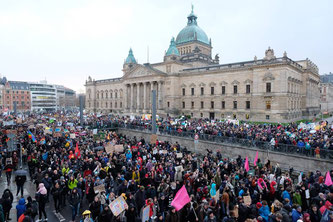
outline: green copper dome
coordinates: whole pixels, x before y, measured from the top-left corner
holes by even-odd
[[[190,14],[187,18],[188,18],[188,22],[186,27],[181,30],[177,36],[176,41],[176,45],[189,42],[191,41],[195,41],[196,40],[209,45],[211,43],[210,42],[206,34],[197,24],[197,17],[193,12],[193,7],[192,5],[192,10]]]
[[[174,37],[173,36],[170,42],[170,45],[166,53],[166,56],[172,55],[176,55],[179,56],[179,52],[176,46]]]
[[[125,64],[136,64],[137,63],[133,54],[133,52],[131,48],[130,48],[128,56],[125,61]]]

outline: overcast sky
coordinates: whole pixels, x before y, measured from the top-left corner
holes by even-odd
[[[118,0],[0,0],[0,73],[10,80],[39,81],[46,79],[49,83],[62,84],[79,92],[84,91],[84,83],[89,75],[95,79],[122,77],[122,65],[130,47],[139,63],[147,63],[147,46],[149,46],[149,63],[162,62],[164,54],[168,47],[171,37],[176,37],[178,33],[185,25],[193,3],[195,13],[198,17],[198,24],[212,40],[213,54],[220,53],[220,63],[238,62],[252,60],[256,54],[259,60],[269,46],[274,49],[276,56],[281,56],[285,50],[291,59],[298,60],[308,58],[318,65],[321,74],[333,71],[333,0],[327,0],[247,0],[217,0],[213,1],[205,0]]]

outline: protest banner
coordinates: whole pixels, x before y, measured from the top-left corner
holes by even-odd
[[[109,154],[115,151],[115,149],[114,145],[113,145],[109,143],[105,146],[106,153],[107,152]]]
[[[150,206],[146,206],[143,210],[142,215],[142,222],[146,222],[149,221]]]
[[[150,144],[155,144],[157,139],[157,135],[156,134],[152,134],[150,138]]]
[[[128,206],[126,202],[122,196],[120,196],[117,198],[109,204],[109,206],[114,216],[116,216],[116,217],[126,209],[128,209]]]
[[[244,199],[244,203],[246,206],[250,206],[252,201],[250,196],[244,196],[243,199]]]
[[[179,159],[183,158],[183,154],[181,153],[176,153],[176,158]]]
[[[121,145],[116,145],[114,146],[115,152],[120,153],[118,152],[123,152],[124,151],[123,146],[123,144],[119,144]]]
[[[105,188],[104,184],[99,185],[94,187],[94,192],[97,193],[105,192],[106,191]]]

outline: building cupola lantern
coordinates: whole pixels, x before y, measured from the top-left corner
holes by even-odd
[[[129,68],[133,67],[133,65],[137,64],[137,62],[133,54],[133,52],[131,48],[130,48],[127,58],[125,60],[124,64],[124,68]]]

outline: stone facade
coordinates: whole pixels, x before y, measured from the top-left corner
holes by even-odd
[[[288,57],[286,53],[281,57],[276,57],[273,49],[268,48],[262,60],[255,57],[250,61],[228,64],[219,64],[219,56],[211,57],[211,40],[207,42],[205,35],[201,29],[196,29],[196,17],[192,12],[188,17],[188,25],[178,34],[176,42],[172,39],[168,51],[165,55],[163,62],[154,64],[137,64],[131,49],[123,67],[123,76],[120,78],[100,80],[93,80],[90,76],[86,82],[86,109],[90,112],[115,113],[125,115],[138,115],[151,113],[151,92],[154,88],[157,93],[157,114],[161,116],[169,116],[190,115],[195,118],[210,118],[214,119],[229,118],[236,118],[241,120],[273,122],[288,122],[306,118],[310,118],[319,113],[320,109],[319,75],[317,66],[308,59],[300,61],[294,61]],[[182,33],[186,27],[186,34]],[[204,41],[196,36],[200,36]]]
[[[332,113],[333,111],[333,84],[329,82],[327,83],[320,83],[320,94],[321,92],[320,102],[321,112],[324,113]]]

